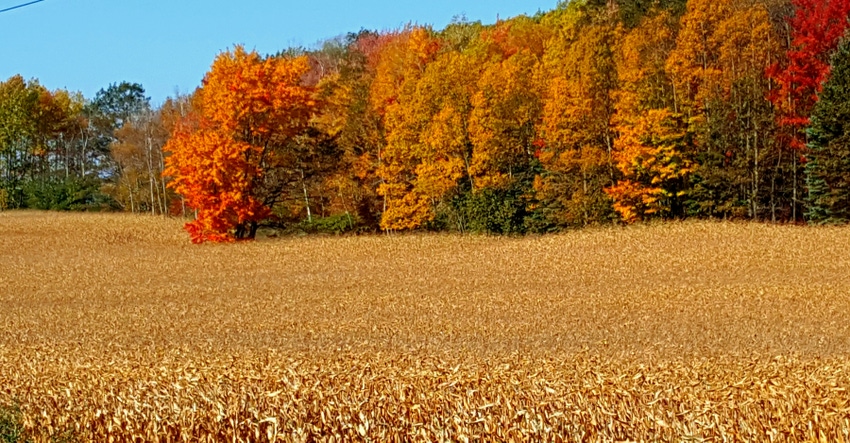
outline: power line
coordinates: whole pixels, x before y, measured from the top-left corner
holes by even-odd
[[[21,8],[38,3],[45,1],[46,0],[35,0],[27,3],[21,4],[11,7],[0,10],[0,13],[2,13],[10,11]]]

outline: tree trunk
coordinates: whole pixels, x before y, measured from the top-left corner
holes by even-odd
[[[135,208],[133,196],[133,190],[129,183],[128,182],[127,188],[128,186],[128,191],[131,208],[131,213],[135,214]]]
[[[306,187],[305,174],[303,169],[301,169],[302,183],[303,192],[307,214],[308,222],[312,223],[312,217],[310,207],[309,199],[307,189]]]
[[[161,146],[158,150],[160,163],[160,167],[159,171],[162,196],[162,213],[167,215],[170,211],[169,208],[169,204],[165,177],[162,175],[165,169],[164,160],[163,147]],[[185,218],[185,207],[183,210],[183,215]]]
[[[792,158],[793,170],[793,184],[792,207],[792,217],[793,223],[797,223],[797,192],[798,194],[797,185],[797,155],[795,151]]]
[[[248,222],[244,222],[238,225],[237,226],[234,235],[237,240],[242,240],[255,239],[258,228],[258,223],[255,221],[250,221]]]
[[[152,141],[149,135],[146,139],[147,151],[147,157],[149,180],[149,186],[151,210],[151,215],[155,215],[156,213],[157,198],[155,196],[155,183],[156,181],[154,177],[152,159]]]
[[[771,181],[771,198],[770,196],[771,204],[771,219],[772,223],[776,223],[776,209],[777,205],[776,198],[776,179],[780,172],[781,163],[782,155],[782,149],[779,149],[776,167],[773,174]]]

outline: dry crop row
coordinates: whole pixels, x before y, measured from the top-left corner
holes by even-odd
[[[288,238],[230,245],[190,245],[176,220],[121,215],[3,212],[0,219],[0,436],[4,420],[12,415],[32,442],[339,441],[850,441],[850,254],[850,232],[846,229],[701,222],[586,230],[553,236],[516,238],[434,235]]]
[[[348,355],[324,358],[274,354],[207,357],[175,353],[86,359],[48,350],[18,353],[3,348],[0,363],[0,402],[20,402],[26,431],[34,441],[48,441],[62,435],[85,441],[135,442],[226,441],[381,441],[686,441],[850,441],[850,377],[846,360],[748,359],[639,363],[582,354],[562,359],[529,360],[515,355],[492,361],[462,361],[449,357]]]

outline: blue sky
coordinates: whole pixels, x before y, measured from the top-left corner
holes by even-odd
[[[216,54],[239,42],[262,53],[273,53],[290,46],[313,46],[319,41],[363,28],[380,30],[399,27],[408,22],[433,25],[440,30],[455,16],[463,13],[468,19],[491,23],[499,16],[503,18],[549,10],[556,6],[558,0],[453,0],[366,0],[354,1],[332,0],[281,1],[265,0],[224,1],[220,0],[46,0],[40,3],[0,14],[0,81],[18,73],[28,79],[36,78],[49,89],[66,88],[91,97],[100,89],[114,82],[128,81],[141,83],[156,104],[177,91],[190,92],[198,85]],[[28,0],[0,0],[0,10],[17,5]]]

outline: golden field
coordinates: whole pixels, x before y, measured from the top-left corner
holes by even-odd
[[[124,215],[2,212],[0,218],[0,405],[15,416],[30,441],[320,441],[850,441],[850,229],[697,222],[590,229],[551,236],[515,238],[438,235],[282,238],[228,245],[191,245],[178,220]]]

